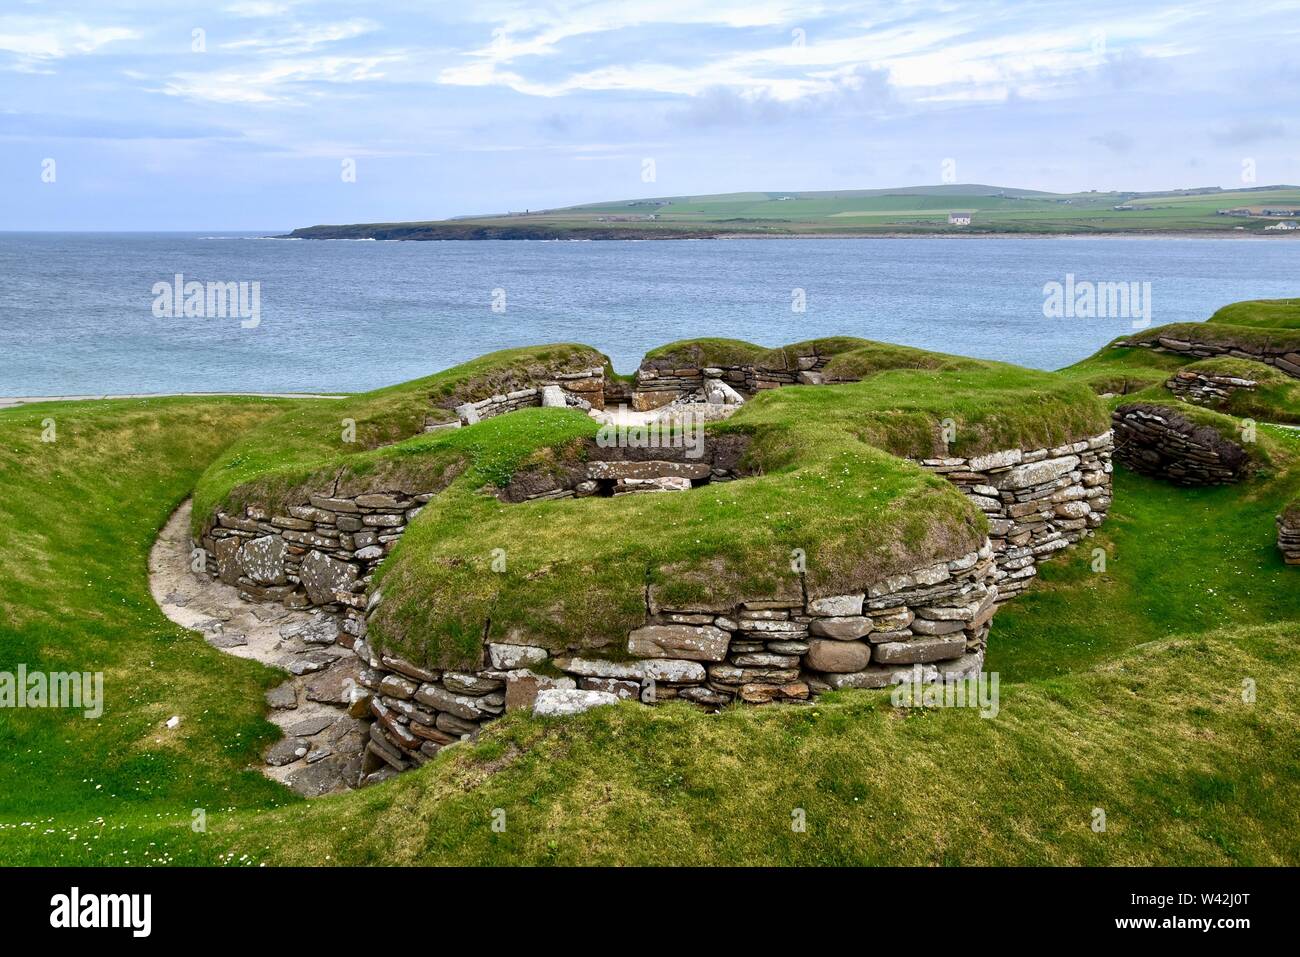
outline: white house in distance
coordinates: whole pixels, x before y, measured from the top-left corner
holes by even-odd
[[[967,226],[971,224],[973,216],[973,212],[963,211],[954,211],[948,213],[948,224],[955,226]]]
[[[1290,231],[1300,229],[1300,225],[1293,221],[1282,221],[1264,228],[1269,231]]]

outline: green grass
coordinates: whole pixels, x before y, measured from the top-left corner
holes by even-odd
[[[1109,394],[1126,397],[1154,386],[1161,386],[1179,369],[1188,364],[1188,358],[1177,354],[1136,347],[1116,347],[1112,344],[1105,347],[1094,355],[1060,371],[1062,376],[1084,384],[1098,394]]]
[[[521,635],[556,651],[616,647],[643,618],[646,586],[667,608],[730,605],[754,596],[802,595],[802,583],[790,564],[796,548],[807,553],[807,586],[815,595],[860,590],[890,575],[973,551],[986,533],[984,517],[950,484],[899,458],[946,454],[940,437],[945,419],[957,429],[951,453],[966,455],[1011,447],[1049,447],[1097,434],[1109,425],[1104,406],[1085,388],[1043,372],[838,337],[816,344],[864,382],[771,391],[755,397],[729,421],[709,426],[707,434],[742,433],[752,440],[742,465],[749,477],[672,496],[572,499],[508,505],[485,491],[504,486],[523,464],[580,461],[599,427],[576,410],[528,409],[462,429],[408,438],[368,451],[340,454],[320,439],[336,412],[313,408],[267,424],[237,443],[205,473],[196,496],[196,528],[211,520],[217,502],[278,504],[338,486],[349,493],[398,483],[409,491],[437,491],[376,576],[385,600],[372,617],[370,634],[377,647],[435,667],[474,667],[481,659],[483,642]],[[768,350],[748,343],[715,339],[673,344],[651,357],[701,363],[733,358],[781,363],[800,349]],[[430,387],[424,379],[419,392],[408,386],[343,401],[369,411],[396,393],[408,403]],[[401,432],[370,411],[370,429],[389,435]],[[318,417],[311,447],[304,443],[303,416]],[[495,549],[506,552],[506,572],[491,570]],[[459,367],[441,375],[462,382],[471,378]],[[294,450],[285,464],[275,454],[282,444]]]
[[[438,488],[446,462],[427,460],[417,464],[400,452],[377,455],[367,453],[422,435],[426,423],[455,421],[454,408],[471,397],[478,399],[531,385],[547,372],[574,371],[608,365],[608,358],[591,348],[568,343],[498,351],[433,375],[355,396],[296,405],[264,428],[240,438],[204,476],[195,491],[195,531],[221,507],[235,508],[243,504],[253,490],[267,506],[295,502],[305,487],[326,488],[346,462],[352,474],[378,481],[377,472],[398,484],[406,480],[429,482]],[[256,479],[256,490],[246,487]]]
[[[848,336],[839,336],[808,340],[774,348],[763,347],[742,340],[706,337],[679,341],[655,348],[646,353],[643,362],[659,368],[702,368],[752,365],[763,369],[780,370],[797,370],[797,357],[807,355],[838,356],[845,353],[869,353],[877,358],[877,368],[902,368],[906,363],[896,360],[905,355],[931,356],[936,361],[947,357],[917,349],[872,342]]]
[[[478,745],[450,748],[424,769],[367,792],[225,821],[220,831],[241,853],[276,863],[567,865],[901,865],[1294,864],[1300,857],[1300,780],[1297,776],[1300,661],[1294,626],[1272,625],[1152,642],[1080,675],[1002,685],[998,718],[986,721],[968,709],[894,711],[886,693],[839,692],[805,708],[733,709],[713,718],[672,702],[651,712],[632,704],[595,710],[575,720],[544,722],[514,714],[493,726]],[[1242,701],[1242,681],[1253,678],[1260,694],[1253,706]],[[1089,829],[1096,806],[1107,813],[1105,834]],[[790,827],[797,808],[806,814],[806,832]],[[492,831],[495,809],[505,811],[505,832]]]
[[[1278,300],[1250,300],[1230,304],[1216,311],[1206,322],[1239,326],[1254,326],[1295,329],[1300,327],[1300,299],[1280,299]]]
[[[998,612],[987,665],[1025,679],[1048,678],[1101,665],[1111,657],[1138,642],[1215,629],[1259,625],[1279,620],[1300,618],[1300,588],[1295,569],[1285,566],[1277,549],[1274,518],[1300,491],[1300,471],[1293,468],[1242,485],[1176,489],[1160,481],[1117,469],[1112,509],[1095,537],[1042,565],[1036,586]],[[1291,450],[1292,460],[1300,449],[1300,439],[1277,429],[1268,439]],[[1094,572],[1095,549],[1104,549],[1104,570]]]
[[[1000,714],[988,721],[969,710],[894,711],[886,693],[841,692],[802,707],[734,708],[713,717],[674,703],[651,710],[628,704],[554,722],[515,713],[489,727],[478,744],[449,747],[426,767],[365,791],[305,803],[264,779],[253,766],[275,729],[264,719],[263,690],[279,679],[271,669],[217,652],[163,618],[148,595],[145,561],[157,531],[209,465],[260,453],[270,423],[308,423],[316,404],[209,398],[47,404],[0,411],[0,512],[7,535],[0,557],[0,665],[105,671],[107,708],[97,723],[65,711],[0,711],[0,860],[8,864],[404,864],[1300,864],[1300,592],[1273,547],[1273,515],[1297,497],[1296,436],[1264,428],[1278,461],[1239,486],[1184,490],[1117,470],[1114,506],[1098,536],[1044,564],[1038,584],[997,613],[988,664],[1002,676]],[[869,503],[874,483],[905,477],[885,453],[933,438],[922,424],[940,410],[934,376],[900,368],[856,385],[770,392],[727,424],[751,430],[774,474],[786,459],[804,461],[800,437],[779,424],[826,419],[827,436],[859,457],[844,478]],[[1051,377],[991,364],[943,372],[943,404],[972,448],[1030,429],[1069,431],[1088,407],[1058,383],[1036,410],[1014,411]],[[548,442],[584,434],[588,424],[560,410],[539,410],[413,441],[421,455],[476,434],[502,443],[454,449],[485,482],[497,479]],[[300,469],[330,458],[331,445],[306,428]],[[827,466],[812,494],[841,509],[847,500]],[[434,512],[413,524],[402,547],[452,517]],[[564,502],[507,507],[552,518]],[[193,808],[208,810],[208,832],[190,830]],[[1108,815],[1104,835],[1089,829],[1095,806]],[[1107,551],[1106,572],[1091,571],[1093,546]],[[46,417],[56,419],[58,441],[39,441]],[[789,827],[796,807],[807,812],[806,833]],[[1259,689],[1254,705],[1241,700],[1245,678]],[[506,810],[506,831],[491,829],[495,808]],[[162,727],[172,713],[183,717],[175,732]],[[453,481],[447,493],[471,497]]]
[[[260,748],[279,734],[264,716],[263,690],[279,680],[274,672],[255,663],[226,656],[164,618],[147,590],[147,557],[159,527],[189,492],[203,468],[234,435],[279,413],[287,404],[270,400],[205,398],[49,403],[0,411],[0,526],[6,531],[0,555],[0,670],[104,672],[104,713],[95,721],[76,710],[0,710],[0,860],[14,864],[90,860],[144,863],[170,852],[176,862],[214,860],[219,851],[189,841],[191,810],[275,805],[291,796],[250,767]],[[40,440],[52,419],[55,442]],[[173,731],[163,725],[174,714],[183,720]]]
[[[697,368],[751,365],[771,365],[774,359],[780,363],[776,368],[785,368],[784,356],[779,352],[741,340],[714,337],[683,340],[652,349],[645,354],[643,361],[667,368]]]

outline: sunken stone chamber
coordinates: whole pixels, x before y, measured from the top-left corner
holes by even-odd
[[[1195,423],[1176,409],[1149,403],[1130,403],[1116,408],[1113,413],[1114,430],[1119,442],[1118,457],[1128,467],[1139,473],[1167,480],[1176,484],[1191,486],[1235,483],[1244,478],[1250,462],[1249,455],[1243,446],[1222,436],[1217,429]]]
[[[523,642],[486,644],[482,667],[471,671],[435,670],[373,649],[367,641],[368,617],[383,597],[369,588],[372,572],[433,493],[385,491],[344,498],[319,495],[279,516],[249,505],[241,517],[222,513],[199,541],[209,553],[208,571],[239,588],[246,599],[320,608],[339,619],[336,641],[355,656],[333,666],[346,673],[350,714],[372,720],[356,785],[371,783],[424,762],[448,745],[477,735],[482,726],[512,708],[529,708],[540,714],[568,714],[629,698],[650,704],[675,699],[712,709],[727,705],[807,700],[823,691],[841,688],[884,688],[899,682],[969,676],[979,673],[996,606],[1027,587],[1040,561],[1099,527],[1110,504],[1112,432],[1058,447],[922,460],[917,464],[955,484],[988,517],[989,535],[979,550],[894,576],[847,595],[759,596],[724,609],[657,607],[651,599],[643,624],[629,634],[621,661],[553,651]],[[695,463],[669,450],[602,449],[608,458],[582,461],[559,494],[576,496],[584,482],[624,483],[638,467],[694,483],[733,478],[746,439],[710,443],[711,457]],[[523,479],[501,497],[519,502],[559,496]]]

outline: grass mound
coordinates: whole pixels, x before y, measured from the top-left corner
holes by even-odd
[[[909,347],[843,336],[814,339],[775,348],[767,348],[740,340],[713,338],[703,338],[679,341],[652,350],[646,354],[643,365],[655,369],[670,369],[747,366],[776,371],[797,371],[797,358],[804,356],[820,356],[828,359],[825,371],[828,381],[855,381],[885,370],[913,368],[938,371],[963,367],[976,368],[979,361]]]
[[[466,428],[417,435],[364,451],[340,453],[331,432],[338,410],[301,409],[252,432],[215,462],[198,485],[195,508],[200,523],[220,507],[259,502],[278,505],[326,488],[347,495],[366,487],[440,491],[411,525],[376,577],[385,599],[370,621],[375,645],[439,668],[477,665],[484,640],[526,640],[554,648],[608,649],[610,653],[644,617],[647,589],[665,606],[730,606],[747,597],[801,594],[804,583],[818,595],[860,589],[882,578],[973,550],[986,534],[985,517],[949,484],[902,459],[948,454],[970,455],[1003,448],[1056,446],[1104,431],[1109,423],[1103,406],[1087,389],[1047,373],[842,338],[812,344],[857,363],[862,382],[764,392],[728,421],[708,426],[707,437],[741,432],[749,438],[742,480],[666,495],[506,504],[495,495],[521,467],[580,456],[599,429],[594,421],[571,409],[527,409]],[[391,397],[406,428],[436,383],[482,380],[459,366],[440,377],[340,401],[365,412],[374,432],[390,436],[402,431],[377,417]],[[805,344],[777,351],[723,339],[685,344],[694,362],[718,362],[723,342],[728,355],[781,356],[806,351]],[[521,352],[534,362],[543,349],[490,356],[498,373]],[[791,568],[796,549],[806,554],[805,580]],[[566,345],[579,362],[590,364],[594,351]],[[286,462],[274,453],[283,436],[291,451]],[[951,447],[941,440],[945,421],[956,433]],[[505,557],[505,571],[491,570],[497,555]]]
[[[371,454],[375,450],[421,436],[426,424],[456,420],[452,409],[468,400],[531,385],[548,374],[609,365],[606,356],[586,346],[562,344],[495,352],[434,375],[347,398],[299,404],[275,420],[239,438],[203,476],[195,490],[195,531],[221,507],[236,509],[256,497],[271,507],[297,501],[305,488],[328,488],[336,478],[369,476],[372,484],[388,481],[399,487],[406,481],[417,481],[432,489],[442,488],[448,479],[445,470],[456,465],[455,457],[430,456],[418,461],[401,454]]]
[[[1300,298],[1270,300],[1250,300],[1229,304],[1216,311],[1206,322],[1215,324],[1222,324],[1240,327],[1254,327],[1300,329]]]
[[[1138,342],[1154,343],[1163,338],[1243,350],[1282,353],[1300,348],[1300,299],[1244,301],[1220,308],[1206,323],[1183,323],[1156,327],[1121,337],[1090,357],[1060,371],[1060,375],[1085,384],[1096,393],[1123,397],[1124,401],[1166,402],[1171,396],[1165,385],[1174,374],[1184,370],[1208,375],[1231,376],[1258,382],[1255,390],[1237,389],[1216,409],[1222,413],[1263,422],[1300,423],[1300,381],[1266,363],[1234,355],[1202,359],[1179,353],[1125,345]]]
[[[800,595],[802,586],[790,563],[796,548],[806,553],[806,587],[819,594],[858,590],[884,577],[974,549],[986,533],[985,519],[948,483],[899,458],[944,454],[940,431],[944,418],[956,423],[955,454],[970,454],[1013,446],[1048,447],[1106,430],[1105,409],[1082,388],[1058,383],[1046,374],[989,363],[941,378],[910,370],[887,371],[861,383],[769,391],[755,398],[728,422],[708,427],[710,435],[743,430],[751,439],[743,467],[752,477],[666,496],[546,501],[511,506],[479,490],[506,477],[473,467],[426,507],[377,576],[385,601],[370,619],[375,644],[435,667],[468,667],[479,662],[483,640],[525,640],[551,648],[599,648],[617,656],[626,633],[644,620],[646,588],[667,607],[726,607],[755,596]],[[553,429],[550,448],[582,431],[585,420],[575,413],[528,410],[487,423],[480,442],[487,449],[528,429],[540,437]],[[506,556],[505,572],[490,571],[494,553]]]
[[[1200,323],[1177,323],[1142,330],[1122,338],[1131,343],[1155,343],[1162,338],[1178,341],[1204,344],[1226,350],[1237,350],[1247,353],[1279,354],[1300,351],[1300,327],[1272,327],[1259,324],[1249,325],[1235,325],[1204,322]]]

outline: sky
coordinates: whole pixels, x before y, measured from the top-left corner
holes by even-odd
[[[1019,2],[751,0],[480,0],[362,4],[346,0],[0,0],[0,230],[281,230],[321,223],[417,220],[631,198],[733,191],[874,188],[953,181],[1061,191],[1241,185],[1252,170],[1255,185],[1300,182],[1300,1],[1168,2]]]

